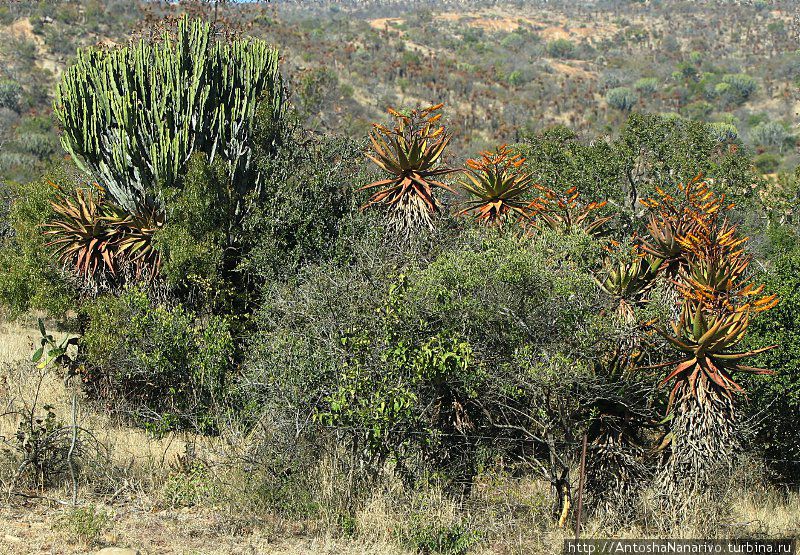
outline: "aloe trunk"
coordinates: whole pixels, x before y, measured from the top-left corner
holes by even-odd
[[[670,509],[681,511],[706,494],[713,492],[713,486],[730,473],[739,443],[735,428],[735,414],[733,400],[708,382],[698,385],[697,392],[691,392],[688,384],[684,384],[677,393],[671,425],[671,442],[669,455],[660,469],[658,477],[660,488]]]

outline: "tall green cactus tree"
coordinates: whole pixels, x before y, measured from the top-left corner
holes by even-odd
[[[62,145],[80,167],[104,184],[114,201],[132,213],[140,213],[145,209],[162,208],[162,190],[178,185],[192,152],[203,152],[212,160],[219,156],[226,163],[233,187],[241,194],[260,187],[258,176],[252,174],[251,131],[257,104],[267,101],[276,120],[283,115],[285,99],[277,50],[262,41],[254,39],[215,40],[212,26],[206,22],[182,18],[175,34],[155,43],[142,41],[128,47],[110,50],[92,48],[80,51],[76,63],[66,70],[56,91],[55,111],[63,127]]]

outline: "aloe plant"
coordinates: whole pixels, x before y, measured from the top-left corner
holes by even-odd
[[[661,385],[671,384],[667,405],[669,429],[658,448],[669,453],[659,475],[661,484],[670,500],[681,504],[690,502],[695,494],[729,468],[737,449],[735,397],[744,390],[735,379],[737,373],[765,374],[772,371],[747,365],[746,360],[776,346],[739,351],[752,317],[775,306],[778,298],[763,293],[763,286],[756,284],[747,269],[752,258],[746,252],[747,238],[741,237],[725,215],[729,205],[698,177],[680,186],[678,198],[659,190],[660,200],[645,202],[657,213],[650,219],[650,236],[644,243],[644,250],[664,258],[681,310],[669,330],[661,326],[654,328],[680,356],[676,359],[648,368],[670,368]]]
[[[580,230],[591,235],[597,235],[601,232],[604,225],[612,219],[608,216],[599,216],[596,212],[606,206],[607,201],[585,203],[580,200],[581,194],[576,187],[570,187],[563,191],[559,191],[540,185],[535,185],[541,194],[528,205],[533,214],[533,222],[536,226],[549,228],[553,230],[569,232]]]
[[[434,189],[438,188],[453,191],[450,187],[438,180],[442,176],[457,171],[442,164],[442,156],[451,139],[444,126],[436,124],[443,117],[440,111],[443,105],[439,104],[422,110],[411,110],[407,115],[389,108],[389,113],[396,119],[393,129],[376,123],[370,135],[372,152],[367,155],[388,177],[366,185],[360,190],[380,189],[371,195],[364,207],[381,206],[388,211],[390,222],[401,233],[408,234],[419,228],[433,227],[432,215],[440,211],[440,205],[435,196]]]
[[[502,145],[493,152],[481,152],[481,158],[467,160],[466,179],[461,182],[462,187],[471,197],[460,214],[474,213],[476,220],[487,225],[501,224],[511,215],[526,222],[531,216],[525,198],[531,187],[532,175],[520,169],[526,160],[519,154],[515,153],[506,145]]]

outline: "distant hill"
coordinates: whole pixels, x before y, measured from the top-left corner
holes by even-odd
[[[363,136],[371,121],[382,118],[386,107],[445,102],[450,122],[456,133],[456,151],[468,153],[558,124],[565,125],[587,138],[612,133],[632,109],[711,121],[756,153],[765,173],[793,168],[798,162],[797,142],[800,105],[800,47],[794,2],[597,1],[593,2],[550,1],[480,2],[461,0],[384,0],[306,1],[275,0],[270,3],[221,5],[217,15],[242,31],[268,39],[283,50],[285,71],[292,85],[294,103],[308,123],[321,130]],[[25,180],[38,175],[43,165],[62,156],[50,110],[55,82],[80,46],[122,44],[166,14],[184,10],[213,17],[213,4],[86,0],[79,2],[17,2],[0,6],[0,126],[0,179]]]

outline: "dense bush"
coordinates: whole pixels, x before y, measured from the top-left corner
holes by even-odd
[[[0,304],[13,316],[19,316],[33,309],[45,310],[55,315],[63,315],[75,305],[77,292],[73,283],[52,256],[40,226],[49,220],[53,213],[50,203],[57,198],[57,192],[48,177],[22,185],[11,185],[8,192],[10,199],[7,218],[7,231],[0,238]],[[52,176],[65,191],[74,186],[75,180],[66,170]]]
[[[152,301],[144,291],[132,289],[118,297],[106,296],[86,305],[81,312],[89,322],[81,340],[80,370],[91,395],[115,406],[115,412],[158,433],[177,428],[189,428],[204,432],[215,430],[215,416],[223,413],[235,353],[228,318],[213,316],[203,321],[180,305],[171,306]]]
[[[348,218],[356,207],[353,193],[355,184],[364,182],[365,166],[361,160],[361,144],[340,137],[319,137],[303,138],[297,129],[272,156],[266,151],[258,158],[256,164],[263,176],[266,201],[254,206],[242,224],[245,240],[250,246],[242,258],[238,271],[260,282],[289,278],[297,273],[303,266],[331,256],[335,251],[339,235],[348,224]]]
[[[723,143],[736,142],[739,138],[739,133],[735,125],[725,122],[714,122],[709,124],[709,130],[716,141]]]
[[[504,419],[503,407],[525,411],[527,395],[511,393],[529,382],[514,363],[523,351],[546,357],[590,357],[589,337],[601,332],[595,317],[603,301],[586,268],[598,256],[599,248],[588,236],[548,235],[534,242],[507,237],[490,238],[476,232],[446,247],[427,265],[411,260],[372,259],[369,245],[362,242],[352,266],[325,264],[305,273],[302,283],[276,287],[267,298],[258,318],[261,322],[246,364],[247,383],[255,404],[288,412],[282,417],[307,421],[312,418],[339,431],[377,471],[388,457],[410,481],[435,477],[453,485],[464,485],[480,468],[510,449],[501,437],[520,437],[520,432],[498,426]],[[507,426],[532,426],[515,418]]]
[[[623,111],[630,111],[637,103],[639,99],[635,92],[626,87],[617,87],[608,91],[605,98],[607,103],[614,108]]]
[[[16,82],[8,80],[0,81],[0,108],[6,108],[18,112],[20,107],[20,103],[22,90],[21,86]]]
[[[657,91],[658,87],[658,78],[650,77],[638,79],[634,84],[634,89],[644,94],[651,95]]]
[[[560,58],[569,58],[573,56],[576,50],[576,47],[574,43],[568,39],[560,38],[547,43],[546,48],[548,54],[553,57]]]
[[[795,239],[794,244],[785,245],[775,253],[773,266],[765,276],[767,290],[780,296],[780,305],[755,322],[753,326],[752,345],[777,345],[777,348],[760,355],[758,365],[776,371],[774,375],[748,381],[750,422],[755,428],[760,447],[766,455],[768,467],[782,479],[796,480],[800,475],[800,429],[796,416],[800,407],[800,318],[800,254]]]
[[[784,143],[790,136],[784,125],[779,122],[771,121],[760,123],[751,130],[751,138],[755,144],[768,147],[783,147]]]
[[[752,205],[752,196],[758,179],[748,154],[744,149],[727,147],[721,148],[708,123],[652,114],[641,114],[633,112],[615,141],[598,140],[587,142],[565,127],[558,126],[524,139],[522,150],[528,159],[527,165],[537,182],[574,186],[589,199],[607,200],[626,218],[641,214],[642,207],[638,200],[655,195],[655,188],[669,182],[684,182],[701,174],[716,181],[715,189],[723,192],[745,211]]]
[[[728,74],[723,77],[723,84],[729,85],[729,89],[726,89],[725,94],[729,95],[731,100],[738,103],[746,101],[757,90],[757,82],[751,76],[744,74]]]
[[[765,152],[758,155],[754,158],[755,167],[763,174],[775,173],[778,169],[780,165],[780,159],[776,154]]]

